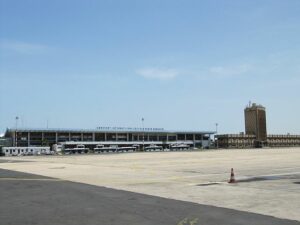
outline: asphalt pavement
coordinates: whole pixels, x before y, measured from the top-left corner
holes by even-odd
[[[209,225],[274,225],[300,225],[298,221],[287,220],[258,214],[229,209],[163,198],[85,184],[72,182],[36,175],[0,169],[0,224],[7,225],[99,225]]]

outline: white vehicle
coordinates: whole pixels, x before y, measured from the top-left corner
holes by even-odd
[[[180,150],[180,151],[185,150],[187,150],[191,147],[189,145],[185,144],[174,144],[176,145],[171,145],[170,147],[171,151],[175,151]]]
[[[103,152],[104,145],[96,145],[95,149],[94,147],[94,152],[97,153]]]
[[[162,146],[152,145],[148,146],[147,146],[143,149],[146,151],[161,151],[163,149]]]
[[[120,147],[116,150],[119,152],[125,152],[132,151],[136,151],[136,147],[132,146],[127,146],[129,147]]]
[[[118,146],[116,145],[107,146],[101,145],[97,145],[95,149],[94,147],[94,151],[98,153],[109,152],[116,152],[118,150]]]
[[[65,154],[81,154],[88,153],[89,149],[90,148],[87,148],[83,145],[82,144],[78,144],[75,148],[66,148],[65,150]]]

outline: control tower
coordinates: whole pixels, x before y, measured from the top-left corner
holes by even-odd
[[[265,107],[262,106],[255,103],[251,104],[253,105],[250,104],[246,107],[244,111],[245,117],[245,133],[248,135],[255,135],[256,137],[256,141],[262,143],[266,142],[267,138],[266,120],[266,116]]]

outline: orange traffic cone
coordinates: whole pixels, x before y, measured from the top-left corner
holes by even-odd
[[[233,168],[231,168],[231,174],[230,179],[228,183],[235,183],[236,182]]]

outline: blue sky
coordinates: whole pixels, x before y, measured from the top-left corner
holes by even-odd
[[[300,0],[242,0],[214,0],[125,0],[90,1],[84,0],[0,0],[0,132],[15,125],[15,117],[20,116],[19,126],[46,128],[48,120],[49,128],[94,128],[98,126],[141,126],[141,118],[145,117],[145,127],[162,127],[169,129],[214,130],[216,121],[220,133],[236,133],[244,130],[244,119],[243,110],[249,101],[260,103],[267,108],[267,127],[269,133],[300,133]]]

